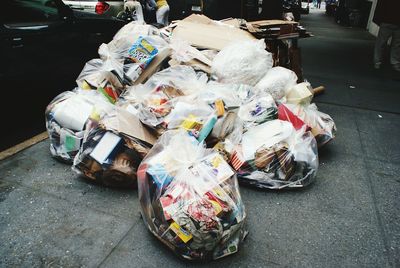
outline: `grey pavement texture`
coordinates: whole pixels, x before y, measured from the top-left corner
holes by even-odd
[[[316,181],[308,188],[298,191],[263,191],[242,187],[241,191],[248,213],[247,227],[250,233],[237,254],[209,263],[188,263],[179,259],[148,232],[140,217],[136,190],[109,189],[89,182],[76,176],[67,165],[58,162],[50,157],[48,139],[0,162],[0,267],[182,267],[191,266],[222,267],[400,267],[400,144],[397,139],[400,135],[400,83],[389,69],[379,71],[373,70],[371,62],[374,39],[365,30],[346,28],[334,24],[332,19],[321,13],[314,13],[303,17],[302,22],[316,36],[299,42],[302,52],[304,76],[313,86],[324,85],[327,92],[315,98],[320,110],[331,115],[337,124],[338,134],[337,139],[320,150],[320,166]]]

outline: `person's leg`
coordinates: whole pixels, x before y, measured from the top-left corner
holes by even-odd
[[[164,20],[163,22],[164,26],[167,26],[169,23],[169,15],[170,9],[169,5],[166,5],[165,8]]]
[[[388,40],[392,33],[393,32],[389,29],[387,24],[383,23],[381,23],[378,34],[375,44],[374,53],[374,60],[375,68],[380,68],[383,58],[383,54]]]
[[[390,58],[390,62],[393,67],[396,71],[400,71],[400,26],[394,26],[393,28],[391,46]]]
[[[165,26],[168,25],[169,7],[170,6],[167,5],[163,6],[157,10],[156,15],[157,23],[161,24]]]
[[[136,14],[136,20],[140,22],[144,22],[144,17],[142,8],[141,4],[137,1],[129,1],[125,2],[125,8],[127,7],[130,11],[131,12]]]

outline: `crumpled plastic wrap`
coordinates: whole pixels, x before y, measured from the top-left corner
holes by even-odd
[[[116,102],[127,86],[131,86],[139,78],[143,71],[157,55],[162,49],[168,49],[169,45],[167,41],[160,36],[160,32],[152,26],[133,23],[126,25],[120,30],[108,44],[101,44],[98,50],[100,59],[93,59],[86,63],[76,81],[79,87],[86,89],[96,89],[107,97],[112,103]]]
[[[335,138],[336,130],[336,126],[333,119],[329,115],[319,111],[315,103],[308,105],[298,105],[286,103],[287,104],[280,104],[280,112],[279,119],[291,122],[295,127],[301,127],[305,124],[310,129],[316,140],[319,148],[321,147],[329,142]]]
[[[132,39],[131,36],[125,38],[121,38],[113,40],[107,44],[103,44],[100,46],[98,51],[101,59],[105,62],[110,61],[116,61],[123,64],[123,74],[119,73],[119,77],[121,77],[123,85],[132,85],[139,77],[143,71],[160,52],[165,49],[168,49],[169,45],[168,42],[161,37],[156,35],[139,35],[136,39]]]
[[[160,30],[153,26],[136,22],[137,21],[132,21],[124,26],[114,35],[113,40],[119,41],[120,40],[125,40],[132,45],[140,36],[161,36]]]
[[[149,94],[152,94],[158,87],[165,86],[169,87],[173,92],[168,93],[172,98],[189,95],[201,90],[207,86],[208,77],[203,72],[196,73],[192,67],[179,65],[177,66],[169,67],[152,75],[142,86],[142,84],[130,87],[121,96],[121,101],[127,101],[131,103],[137,103],[141,102],[147,98]]]
[[[239,119],[243,120],[245,128],[248,129],[256,125],[272,120],[277,119],[278,114],[278,110],[274,100],[270,94],[264,92],[260,94],[255,95],[248,101],[242,104],[239,109],[238,113]]]
[[[166,84],[177,88],[181,90],[185,95],[189,95],[194,93],[205,88],[207,84],[208,78],[206,74],[202,72],[196,72],[192,67],[186,66],[175,66],[163,70],[153,75],[146,83],[147,86],[153,89],[156,86],[162,84]]]
[[[132,113],[137,114],[141,121],[145,124],[157,130],[160,135],[166,130],[169,129],[183,128],[191,132],[196,136],[201,136],[206,135],[201,133],[205,126],[207,126],[209,134],[216,119],[215,112],[206,102],[196,101],[190,97],[184,96],[205,87],[208,78],[203,74],[197,74],[191,67],[183,66],[176,66],[164,70],[154,75],[142,86],[132,87],[127,90],[118,104],[129,108]]]
[[[123,82],[123,64],[117,60],[111,59],[104,61],[100,59],[92,59],[86,63],[84,67],[78,77],[76,81],[78,86],[83,89],[96,89],[109,99],[110,102],[115,103],[122,91],[124,87]]]
[[[212,64],[212,72],[217,77],[217,81],[224,83],[256,85],[265,75],[269,69],[273,66],[272,54],[265,50],[266,47],[263,39],[256,41],[248,41],[236,42],[228,46],[222,50],[216,55]]]
[[[60,94],[53,99],[48,105],[45,112],[46,126],[50,141],[50,151],[53,157],[68,163],[72,163],[73,159],[78,152],[85,134],[89,129],[95,125],[98,120],[114,108],[102,95],[95,91],[89,90],[82,90],[78,88],[72,91],[67,91]]]
[[[137,177],[137,169],[140,163],[149,151],[155,138],[147,131],[137,118],[125,111],[119,109],[112,114],[108,115],[101,120],[97,127],[91,129],[85,137],[79,152],[74,159],[73,170],[77,173],[87,178],[111,187],[136,187]]]
[[[255,89],[251,86],[242,84],[224,84],[210,81],[205,87],[195,93],[195,98],[205,102],[211,105],[215,104],[216,101],[221,100],[223,101],[224,105],[227,110],[233,110],[239,108],[243,103],[248,101],[254,94]]]
[[[276,189],[291,188],[300,188],[309,185],[315,178],[318,167],[318,156],[317,145],[314,136],[303,128],[297,131],[294,128],[289,122],[278,120],[273,120],[254,127],[243,134],[241,145],[237,147],[231,159],[231,164],[237,171],[238,178],[241,183],[251,185],[260,188]]]
[[[205,149],[204,145],[183,131],[168,131],[161,137],[140,165],[138,173],[138,189],[142,215],[145,223],[151,232],[179,256],[185,259],[194,260],[206,260],[220,258],[234,253],[238,250],[239,244],[247,233],[244,229],[244,222],[246,215],[244,205],[241,198],[235,174],[231,168],[217,152],[211,149]]]
[[[265,75],[255,86],[257,90],[271,94],[275,101],[281,100],[288,93],[292,87],[296,85],[298,78],[296,74],[292,71],[283,67],[278,66],[270,69]]]
[[[206,64],[211,65],[211,60],[200,51],[194,47],[190,45],[187,41],[178,39],[173,39],[171,42],[171,47],[173,51],[172,56],[172,58],[176,60],[179,63],[184,63],[189,62],[194,59],[196,59]],[[207,52],[210,53],[212,52]]]

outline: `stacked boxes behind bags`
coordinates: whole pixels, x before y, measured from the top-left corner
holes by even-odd
[[[138,187],[142,216],[151,232],[178,255],[184,258],[193,260],[216,259],[236,252],[239,244],[246,234],[243,228],[245,216],[244,206],[241,199],[235,174],[223,157],[213,150],[207,149],[192,136],[183,130],[165,132],[140,165],[138,175]]]

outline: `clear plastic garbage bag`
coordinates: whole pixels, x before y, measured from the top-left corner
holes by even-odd
[[[183,131],[168,131],[161,137],[140,165],[138,173],[138,190],[142,216],[149,230],[180,257],[191,260],[207,260],[220,258],[234,253],[238,250],[239,244],[247,233],[244,229],[245,209],[239,191],[237,180],[234,172],[229,165],[215,150],[205,149],[204,145]]]
[[[215,110],[206,103],[194,99],[186,96],[206,86],[207,81],[207,77],[202,74],[197,74],[191,67],[183,66],[176,66],[164,70],[155,74],[142,86],[130,87],[123,95],[118,105],[128,107],[133,113],[137,114],[143,123],[157,130],[161,134],[166,130],[170,129],[183,128],[191,132],[195,135],[204,136],[207,132],[200,135],[202,130],[210,132],[216,120]]]
[[[316,140],[319,148],[321,147],[329,142],[334,139],[337,131],[335,123],[333,119],[329,115],[319,111],[315,103],[308,105],[299,105],[291,104],[285,103],[287,104],[280,104],[279,109],[279,118],[290,122],[297,128],[302,127],[302,125],[306,125],[310,129]]]
[[[161,37],[160,31],[155,27],[151,25],[139,23],[134,21],[132,21],[124,26],[114,35],[113,40],[126,40],[131,44],[132,44],[141,36],[159,36]]]
[[[82,90],[78,88],[72,91],[67,91],[60,94],[53,99],[48,105],[45,112],[46,126],[50,141],[50,151],[53,157],[68,163],[72,162],[80,147],[85,134],[98,120],[113,109],[113,105],[108,102],[100,93],[90,90]]]
[[[226,110],[233,110],[238,108],[244,103],[250,100],[254,96],[255,90],[252,86],[241,84],[224,84],[213,81],[211,81],[201,90],[195,92],[195,97],[211,105],[215,105],[215,102],[220,100],[223,101]]]
[[[238,178],[241,183],[251,185],[260,188],[276,189],[291,188],[300,188],[309,185],[315,178],[318,167],[318,154],[316,141],[312,134],[303,128],[297,131],[294,128],[289,122],[278,120],[273,120],[254,127],[243,134],[241,145],[236,148],[231,159],[231,164],[237,171]]]
[[[278,115],[278,109],[276,105],[274,100],[270,94],[264,92],[259,94],[254,95],[251,99],[241,105],[238,111],[238,115],[241,120],[243,120],[244,124],[246,130],[252,127],[271,120],[277,119]]]
[[[97,90],[103,94],[104,96],[108,98],[110,102],[115,103],[119,96],[122,92],[124,88],[123,79],[124,74],[123,71],[123,63],[116,60],[111,59],[104,61],[100,59],[92,59],[86,63],[84,67],[78,77],[76,81],[78,86],[83,89],[92,89]]]
[[[96,128],[91,129],[86,136],[80,149],[74,160],[73,170],[79,174],[110,187],[136,187],[137,183],[137,168],[142,160],[149,151],[155,139],[151,134],[140,122],[139,120],[129,113],[122,110],[117,110],[116,112],[102,119]]]
[[[128,86],[133,84],[139,77],[143,71],[160,52],[165,49],[168,49],[169,45],[168,42],[159,36],[155,35],[139,35],[136,39],[128,38],[121,38],[113,40],[107,44],[102,44],[98,50],[100,57],[103,61],[111,60],[123,63],[123,84]]]

